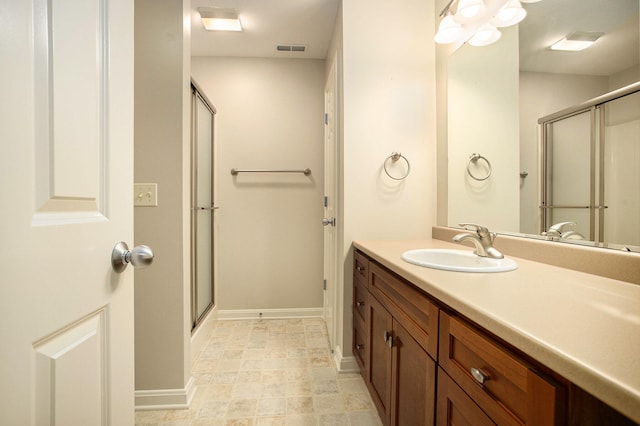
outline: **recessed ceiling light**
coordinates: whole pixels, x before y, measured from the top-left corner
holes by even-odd
[[[548,48],[551,50],[570,51],[579,51],[587,48],[594,44],[604,33],[600,32],[575,32],[568,35]]]
[[[198,9],[203,25],[207,30],[230,31],[242,31],[242,27],[237,13],[235,9],[221,8],[212,8],[202,7]]]

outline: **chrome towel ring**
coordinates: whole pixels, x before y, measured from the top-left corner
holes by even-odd
[[[393,152],[390,156],[385,159],[383,166],[385,172],[391,179],[398,180],[403,180],[409,175],[411,167],[409,162],[407,158],[402,155],[402,154],[397,152]],[[406,163],[406,171],[403,176],[398,177],[391,174],[387,168],[387,164],[390,159],[394,163],[401,159],[403,159]]]
[[[467,172],[471,178],[478,181],[482,181],[486,180],[490,177],[492,172],[492,168],[491,164],[487,158],[478,153],[474,153],[469,157],[469,161],[467,165]],[[470,168],[472,163],[477,165],[478,160],[482,160],[486,162],[487,168],[487,174],[483,177],[479,177],[473,174]]]

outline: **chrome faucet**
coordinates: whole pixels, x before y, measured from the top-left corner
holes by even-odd
[[[470,240],[474,244],[476,249],[474,253],[479,256],[500,259],[504,258],[503,254],[492,246],[493,243],[496,237],[496,233],[491,233],[487,228],[476,224],[461,223],[459,225],[468,230],[476,232],[474,234],[462,233],[454,236],[453,241],[457,243],[461,243],[466,240]]]
[[[573,238],[578,239],[583,236],[575,231],[565,231],[562,229],[566,226],[575,226],[577,222],[561,222],[553,225],[545,232],[542,232],[541,235],[546,236],[548,240],[552,240],[555,238],[565,239],[575,235]]]

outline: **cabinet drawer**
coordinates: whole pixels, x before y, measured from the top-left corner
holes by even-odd
[[[366,318],[368,291],[365,285],[357,281],[354,281],[353,294],[353,302],[354,322],[356,317],[364,323]]]
[[[369,292],[388,309],[391,314],[402,322],[412,336],[425,350],[432,358],[436,359],[438,342],[438,307],[433,303],[422,293],[411,284],[394,275],[371,261],[369,268]]]
[[[532,370],[530,366],[497,343],[459,319],[440,312],[440,341],[439,362],[442,367],[479,406],[492,420],[501,425],[554,425],[558,417],[561,404],[562,388],[546,380]]]
[[[438,369],[437,409],[436,410],[437,415],[436,424],[438,426],[462,425],[465,426],[494,426],[495,424],[447,374],[442,369]]]
[[[365,370],[366,350],[366,340],[367,336],[366,331],[365,322],[361,320],[354,316],[353,325],[353,353],[356,360],[362,372],[366,371]]]
[[[354,251],[354,282],[358,282],[363,284],[367,288],[369,265],[369,260],[363,255],[359,251]]]

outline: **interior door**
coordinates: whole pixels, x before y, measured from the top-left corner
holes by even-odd
[[[335,314],[337,308],[336,289],[337,243],[336,233],[337,199],[336,177],[337,153],[337,142],[336,138],[337,130],[337,55],[333,61],[329,75],[326,82],[324,96],[325,104],[324,161],[324,189],[325,193],[324,202],[324,287],[323,299],[324,315],[329,337],[331,350],[335,349],[335,340],[337,336]]]
[[[111,265],[111,251],[117,241],[133,243],[133,3],[125,0],[37,0],[29,1],[4,1],[0,6],[0,137],[1,250],[2,282],[0,286],[0,424],[13,425],[132,425],[134,417],[133,298],[133,270],[115,273]]]

